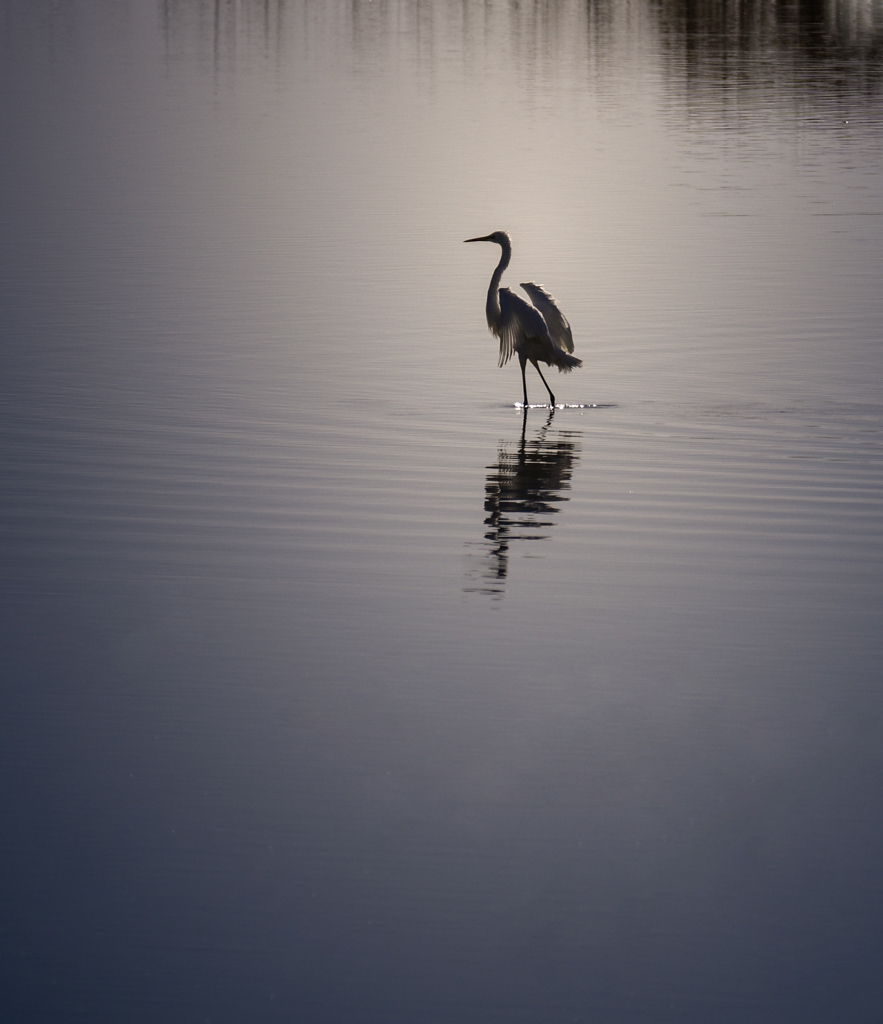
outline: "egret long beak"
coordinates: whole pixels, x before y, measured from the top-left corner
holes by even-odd
[[[464,242],[493,241],[491,234],[487,236],[483,236],[464,240]]]

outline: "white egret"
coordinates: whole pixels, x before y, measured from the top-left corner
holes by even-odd
[[[520,361],[525,409],[528,403],[525,373],[526,362],[530,361],[537,370],[549,394],[551,406],[555,406],[556,400],[538,365],[541,361],[566,373],[582,365],[582,361],[571,354],[574,348],[570,326],[551,295],[542,287],[533,283],[520,283],[533,302],[528,302],[507,288],[499,288],[501,277],[511,258],[511,239],[506,231],[496,231],[488,235],[464,240],[468,242],[486,241],[500,244],[502,251],[501,259],[492,276],[487,296],[486,313],[489,329],[500,341],[499,366],[503,366],[515,351]]]

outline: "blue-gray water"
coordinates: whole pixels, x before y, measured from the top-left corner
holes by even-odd
[[[803,3],[549,2],[7,0],[0,15],[0,550],[2,605],[0,1017],[9,1022],[228,1022],[730,1024],[881,1024],[883,995],[883,9],[878,0]],[[498,229],[510,230],[516,253],[503,283],[537,280],[553,291],[570,320],[583,369],[550,379],[562,408],[521,410],[517,362],[498,370],[483,303],[498,250],[461,240]],[[530,369],[531,401],[546,397]]]

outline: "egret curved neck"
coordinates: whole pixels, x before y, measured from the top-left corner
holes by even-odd
[[[508,266],[511,259],[511,246],[501,243],[502,252],[500,260],[492,276],[488,291],[486,307],[486,314],[489,327],[493,330],[499,323],[501,319],[501,310],[499,296],[499,285],[503,273]]]

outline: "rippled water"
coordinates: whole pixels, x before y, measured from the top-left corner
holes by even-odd
[[[883,341],[883,8],[875,1],[787,5],[657,2],[420,3],[416,0],[10,3],[0,16],[0,380],[0,556],[3,573],[3,1019],[13,1021],[351,1021],[868,1022],[883,1020],[883,806]],[[584,368],[550,380],[560,406],[522,409],[518,363],[499,369],[483,306],[498,250],[461,240],[505,227],[515,242],[506,284],[539,280],[562,302]],[[546,395],[529,369],[531,402]]]

